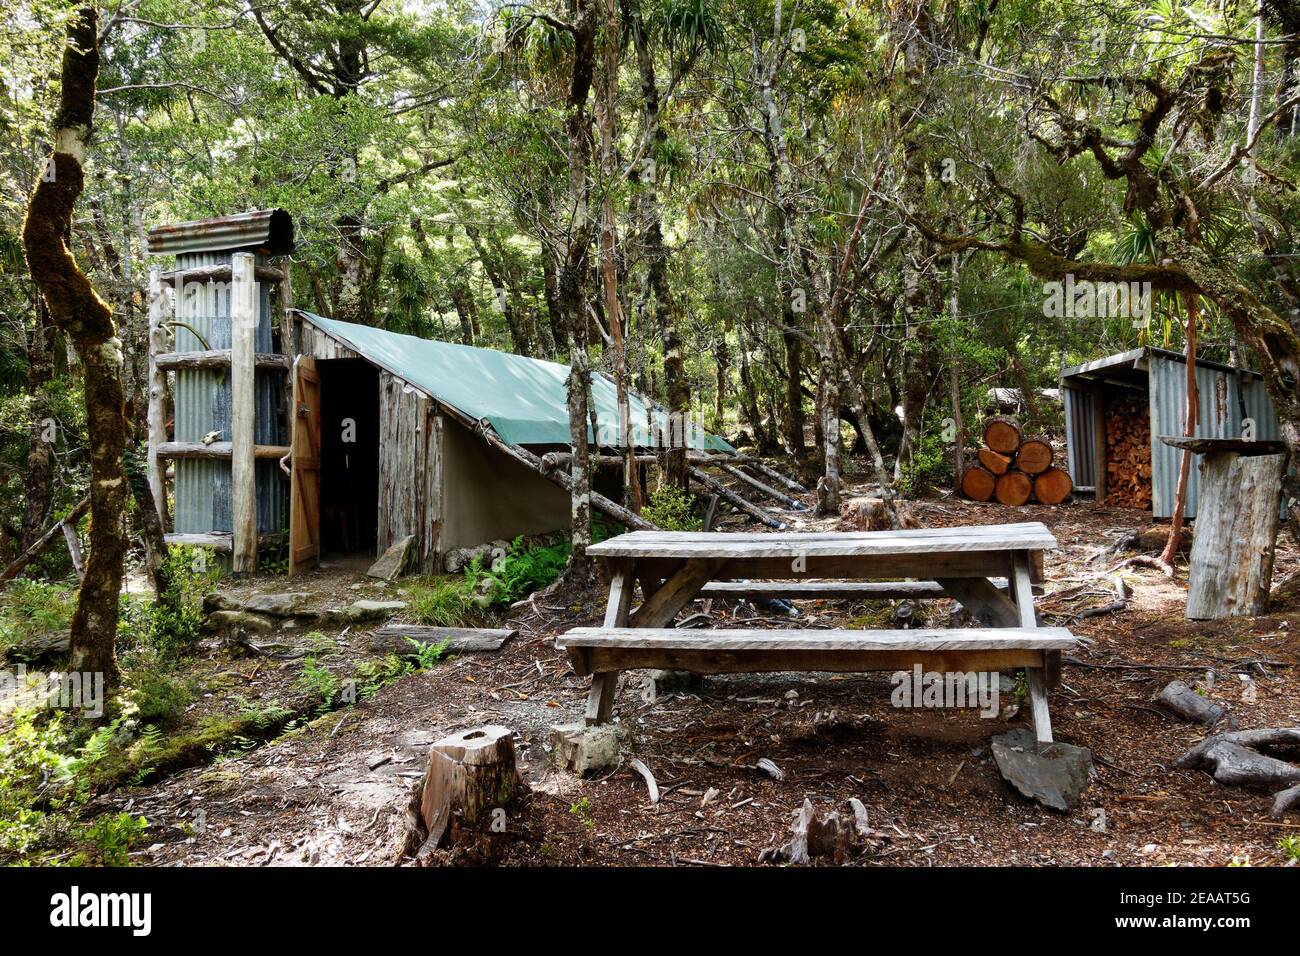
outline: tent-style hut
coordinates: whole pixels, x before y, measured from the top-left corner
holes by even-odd
[[[567,467],[547,467],[542,456],[569,451],[566,365],[331,320],[291,307],[288,270],[275,261],[293,248],[293,220],[279,209],[159,227],[149,234],[150,252],[175,257],[175,266],[151,272],[150,338],[149,476],[170,541],[228,552],[236,572],[256,569],[258,544],[289,535],[289,572],[313,565],[323,553],[377,554],[410,536],[409,566],[426,573],[441,571],[447,553],[499,539],[566,529],[571,518]],[[630,413],[634,444],[650,450],[668,436],[700,455],[712,453],[798,487],[760,464],[739,458],[728,443],[697,428],[671,427],[665,412],[633,394]],[[602,374],[592,380],[596,447],[614,445],[619,434],[615,385]],[[652,527],[614,501],[621,495],[618,480],[593,492],[592,506],[630,527]],[[779,522],[698,470],[691,468],[694,479],[762,521]],[[774,490],[730,465],[721,466],[755,488]]]

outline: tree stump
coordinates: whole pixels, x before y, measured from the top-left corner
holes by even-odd
[[[850,531],[866,531],[889,530],[891,526],[883,499],[871,497],[854,497],[842,504],[837,530]],[[918,524],[914,517],[910,503],[902,501],[895,501],[896,513],[903,528],[916,528]]]
[[[493,811],[509,805],[520,787],[511,729],[501,726],[486,726],[463,731],[438,740],[432,745],[426,769],[420,804],[420,814],[427,836],[424,847],[458,843],[472,832],[485,830],[492,822]]]
[[[1281,482],[1286,458],[1282,455],[1244,456],[1235,452],[1207,452],[1202,460],[1195,535],[1189,562],[1189,587],[1185,617],[1198,620],[1260,614],[1266,611],[1273,566],[1275,538],[1280,518]]]

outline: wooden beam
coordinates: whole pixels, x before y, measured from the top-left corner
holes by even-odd
[[[162,459],[172,459],[185,458],[219,460],[232,460],[233,442],[215,442],[208,444],[200,442],[164,442],[157,448],[157,458]],[[288,446],[268,445],[253,445],[253,455],[255,459],[280,459],[292,451]]]
[[[189,352],[160,352],[155,357],[156,366],[163,371],[203,368],[230,368],[232,361],[232,350],[201,350]],[[288,370],[291,365],[291,357],[277,353],[256,353],[254,361],[255,368]]]
[[[696,467],[689,467],[688,472],[690,477],[741,511],[763,524],[776,530],[784,530],[786,525],[765,511],[728,489],[717,481]]]
[[[174,532],[165,535],[165,540],[168,546],[198,547],[211,549],[220,552],[233,553],[234,541],[232,532],[210,532],[204,533]],[[259,545],[270,545],[280,543],[284,538],[284,532],[268,532],[259,534],[257,538]]]
[[[165,530],[168,523],[166,487],[163,471],[158,452],[159,447],[167,441],[167,414],[168,386],[166,372],[158,362],[166,347],[166,321],[169,310],[168,293],[163,287],[158,268],[152,268],[149,274],[148,344],[149,348],[147,427],[147,477],[161,524]]]
[[[160,280],[164,285],[176,286],[179,282],[182,288],[186,284],[193,282],[224,281],[233,281],[231,265],[214,265],[161,273]],[[259,265],[254,268],[253,277],[259,281],[278,282],[285,276],[281,269],[264,265]],[[250,255],[247,253],[238,253],[235,255]]]
[[[689,559],[631,615],[630,622],[633,628],[661,628],[669,625],[678,612],[699,593],[703,585],[711,579],[719,568],[725,563],[724,559]]]
[[[761,461],[742,455],[734,455],[733,458],[748,467],[761,473],[770,479],[779,482],[792,491],[803,494],[809,493],[809,489],[797,481],[775,470]]]
[[[231,394],[231,501],[234,544],[233,569],[235,573],[254,573],[257,566],[257,517],[255,456],[254,452],[256,403],[255,380],[255,351],[258,305],[253,254],[237,253],[232,256],[231,273],[231,333],[232,349],[230,386]]]

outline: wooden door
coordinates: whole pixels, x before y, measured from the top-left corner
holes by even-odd
[[[314,358],[300,354],[295,360],[293,368],[293,431],[291,443],[291,512],[290,519],[289,576],[319,564],[320,540],[321,401],[319,376]]]

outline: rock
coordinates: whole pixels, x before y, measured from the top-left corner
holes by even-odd
[[[381,601],[362,599],[344,608],[328,611],[321,616],[322,623],[333,624],[352,624],[379,621],[406,610],[407,604],[401,601]]]
[[[306,602],[310,600],[310,595],[304,592],[290,592],[286,593],[259,594],[253,596],[246,601],[242,610],[279,617],[291,617],[311,615],[313,612],[305,608]]]
[[[700,675],[687,671],[653,669],[644,673],[641,679],[641,697],[645,703],[651,703],[663,696],[676,693],[689,693],[700,689],[704,683],[704,678]]]
[[[613,724],[603,724],[588,726],[583,723],[577,722],[554,726],[550,732],[551,764],[555,769],[564,770],[582,776],[615,766],[619,759],[620,747],[627,737],[627,732],[620,726]]]
[[[444,559],[445,570],[449,573],[459,573],[471,564],[475,558],[482,558],[485,566],[489,564],[493,548],[493,544],[484,544],[475,546],[457,549],[448,552]]]
[[[305,592],[295,592],[256,594],[244,600],[214,592],[203,596],[203,610],[210,615],[221,611],[254,613],[279,617],[312,617],[316,613],[305,606],[311,596]]]
[[[1077,808],[1092,773],[1092,758],[1090,749],[1058,742],[1039,747],[1031,730],[1022,728],[992,738],[992,751],[1001,775],[1021,793],[1047,807],[1061,811],[1071,811]]]
[[[274,622],[267,616],[249,612],[232,610],[221,610],[210,614],[204,626],[209,630],[237,630],[261,633],[270,633],[274,628]]]
[[[368,576],[378,578],[385,581],[392,581],[401,575],[409,562],[411,547],[415,539],[414,535],[409,535],[393,543],[370,567],[366,572]]]

